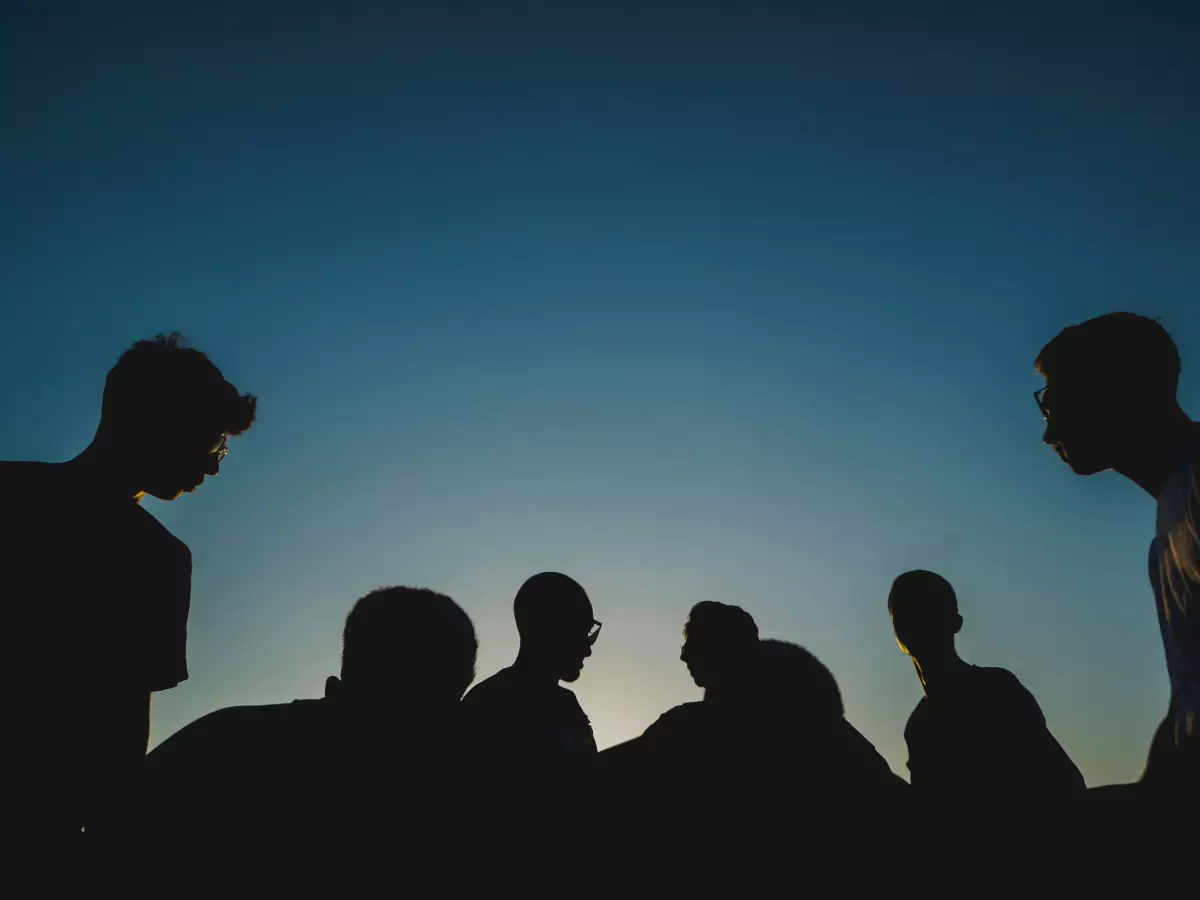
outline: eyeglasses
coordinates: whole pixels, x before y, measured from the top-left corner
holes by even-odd
[[[1034,392],[1034,397],[1039,409],[1042,414],[1044,419],[1048,421],[1050,417],[1049,409],[1045,403],[1044,398],[1047,388],[1044,387]]]
[[[227,435],[222,435],[222,438],[215,448],[209,451],[210,455],[214,455],[216,457],[218,464],[226,457],[229,451],[227,444]]]
[[[587,638],[589,645],[590,646],[595,644],[601,631],[602,625],[599,621],[593,620],[592,625],[588,633]]]

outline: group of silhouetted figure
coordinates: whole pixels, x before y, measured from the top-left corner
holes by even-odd
[[[970,865],[977,879],[1075,866],[1073,884],[1102,882],[1101,861],[1136,847],[1156,846],[1168,872],[1196,872],[1200,761],[1200,428],[1178,406],[1179,355],[1156,320],[1117,312],[1062,330],[1036,358],[1046,386],[1036,394],[1048,442],[1079,475],[1114,469],[1143,487],[1158,503],[1149,574],[1172,688],[1140,781],[1091,790],[1048,726],[1037,701],[1010,670],[970,665],[955,650],[963,619],[953,586],[930,570],[901,573],[885,597],[895,637],[914,665],[925,693],[905,726],[909,781],[900,778],[847,718],[836,678],[810,651],[763,635],[747,608],[705,599],[687,612],[680,657],[704,698],[666,711],[636,739],[599,751],[586,713],[570,690],[602,632],[591,599],[577,580],[553,571],[532,576],[517,591],[513,608],[521,646],[513,664],[475,684],[478,643],[471,619],[450,597],[422,588],[382,587],[357,600],[345,622],[341,667],[319,699],[217,710],[183,728],[147,754],[151,694],[184,681],[192,561],[188,548],[139,505],[144,494],[171,501],[218,472],[231,438],[251,428],[258,403],[232,386],[208,358],[173,334],[135,343],[107,375],[97,436],[83,453],[66,463],[0,463],[5,529],[2,566],[9,670],[3,778],[7,825],[33,851],[57,854],[42,879],[128,877],[127,894],[144,875],[161,894],[167,878],[238,895],[254,884],[275,893],[388,891],[433,896],[536,894],[758,893],[806,884],[824,894],[855,894],[867,884],[918,878],[928,893],[952,888],[936,878]]]

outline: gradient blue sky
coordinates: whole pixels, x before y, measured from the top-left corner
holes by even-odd
[[[337,667],[341,621],[356,597],[379,584],[420,584],[449,592],[472,614],[481,638],[480,675],[508,664],[517,649],[510,600],[524,577],[547,567],[571,573],[588,587],[605,631],[576,688],[602,746],[635,735],[669,705],[699,697],[677,657],[685,612],[701,598],[744,604],[767,634],[807,644],[837,673],[852,720],[904,774],[903,725],[921,690],[891,635],[884,599],[892,577],[911,566],[938,569],[960,589],[967,659],[1012,668],[1039,698],[1053,729],[1093,784],[1136,777],[1168,691],[1145,566],[1153,503],[1119,476],[1076,479],[1041,442],[1031,359],[1060,326],[1119,307],[1161,316],[1184,352],[1184,405],[1200,410],[1200,259],[1197,17],[1183,5],[1129,14],[799,14],[739,3],[737,12],[566,3],[386,13],[359,3],[318,14],[292,2],[273,15],[206,3],[204,13],[45,13],[6,9],[0,44],[3,102],[0,226],[0,457],[66,459],[90,440],[106,370],[129,342],[160,330],[181,329],[261,402],[259,424],[234,444],[220,478],[176,504],[147,504],[195,553],[189,683],[154,700],[154,742],[214,707],[314,696]]]

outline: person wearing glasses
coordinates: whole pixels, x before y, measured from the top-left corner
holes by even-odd
[[[1054,803],[1083,796],[1085,785],[1080,772],[1046,726],[1045,718],[1035,698],[1008,669],[974,666],[960,658],[954,641],[963,624],[955,591],[946,578],[926,570],[913,570],[896,578],[888,595],[888,609],[899,648],[911,658],[925,694],[909,717],[905,730],[911,786],[918,795],[937,804],[952,804],[968,809],[981,800],[989,805]]]
[[[89,446],[68,463],[0,462],[0,492],[7,537],[0,545],[0,574],[10,639],[6,657],[23,681],[7,702],[4,776],[5,814],[34,839],[102,834],[128,806],[130,779],[139,776],[148,741],[151,693],[172,688],[187,678],[186,645],[192,563],[189,549],[139,504],[145,494],[168,502],[196,489],[206,477],[218,475],[230,437],[245,432],[255,420],[256,398],[239,392],[203,352],[186,346],[177,332],[134,343],[109,372],[105,381],[99,425]]]
[[[1167,713],[1152,739],[1141,784],[1159,796],[1179,795],[1185,780],[1194,791],[1200,778],[1200,426],[1183,411],[1177,398],[1181,359],[1174,341],[1158,321],[1129,312],[1113,312],[1064,329],[1042,348],[1034,364],[1046,385],[1034,394],[1045,423],[1043,439],[1076,474],[1085,476],[1112,469],[1144,489],[1157,503],[1155,534],[1150,546],[1148,568],[1171,687]]]
[[[515,663],[475,685],[463,700],[463,711],[482,751],[510,770],[518,769],[544,775],[571,770],[596,758],[597,748],[589,720],[572,692],[559,682],[573,683],[580,677],[585,660],[590,657],[600,631],[588,594],[578,582],[562,573],[546,572],[528,578],[514,599],[514,613],[521,644]]]

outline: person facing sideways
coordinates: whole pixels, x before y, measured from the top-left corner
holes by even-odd
[[[845,719],[840,692],[833,674],[806,649],[784,641],[761,640],[753,616],[737,606],[707,601],[694,605],[684,629],[685,639],[681,657],[698,687],[704,688],[704,700],[678,706],[659,717],[639,738],[604,752],[606,765],[666,767],[677,771],[706,770],[715,779],[723,769],[736,785],[735,792],[744,793],[749,779],[762,779],[766,790],[802,783],[819,772],[824,786],[840,783],[875,783],[891,788],[903,785],[872,746]]]
[[[760,643],[758,626],[752,616],[741,607],[714,601],[701,601],[693,606],[684,625],[680,657],[696,686],[704,690],[703,699],[679,705],[664,713],[637,739],[606,751],[605,765],[619,765],[624,757],[632,762],[636,756],[651,753],[661,758],[670,757],[677,762],[694,761],[715,751],[716,745],[728,732],[732,715],[745,705],[757,682],[755,668]]]
[[[955,592],[947,580],[933,572],[915,569],[896,578],[887,599],[897,644],[911,658],[925,693],[910,716],[905,730],[911,786],[927,798],[967,805],[980,798],[997,803],[1059,802],[1081,795],[1085,788],[1083,777],[1049,730],[1037,701],[1012,673],[1005,669],[974,666],[962,660],[955,647],[955,636],[963,626]]]
[[[188,677],[186,651],[191,572],[190,550],[138,504],[146,494],[168,502],[195,490],[207,477],[218,475],[231,437],[245,432],[255,420],[256,398],[239,392],[207,357],[174,333],[139,341],[121,356],[105,380],[99,425],[90,444],[70,462],[0,462],[0,488],[4,517],[11,525],[0,552],[0,571],[12,640],[6,658],[23,687],[9,698],[4,758],[5,817],[20,823],[21,833],[32,837],[117,831],[147,748],[151,693],[172,688]]]
[[[1185,783],[1194,791],[1200,784],[1200,426],[1190,419],[1177,402],[1181,358],[1173,339],[1157,321],[1127,312],[1114,312],[1065,328],[1040,351],[1034,365],[1046,385],[1034,394],[1045,421],[1044,440],[1077,475],[1091,475],[1112,468],[1154,497],[1157,507],[1155,534],[1149,549],[1149,574],[1171,690],[1167,713],[1153,737],[1141,782],[1150,792],[1166,796]]]
[[[481,752],[498,765],[538,777],[566,773],[594,761],[597,750],[590,723],[573,693],[559,682],[576,682],[599,634],[601,624],[595,620],[592,605],[581,584],[562,573],[546,572],[528,578],[514,599],[514,613],[521,642],[515,663],[472,687],[463,700],[464,715]]]
[[[345,622],[340,675],[327,678],[324,697],[274,705],[233,707],[215,711],[188,725],[155,748],[146,758],[148,820],[164,832],[170,844],[206,846],[217,840],[232,848],[247,840],[256,847],[271,839],[279,846],[339,843],[345,847],[387,825],[390,834],[404,833],[406,850],[435,847],[461,813],[459,701],[474,675],[478,641],[470,618],[451,598],[429,590],[391,586],[373,591],[355,603]],[[418,833],[408,835],[403,824],[419,822]]]

